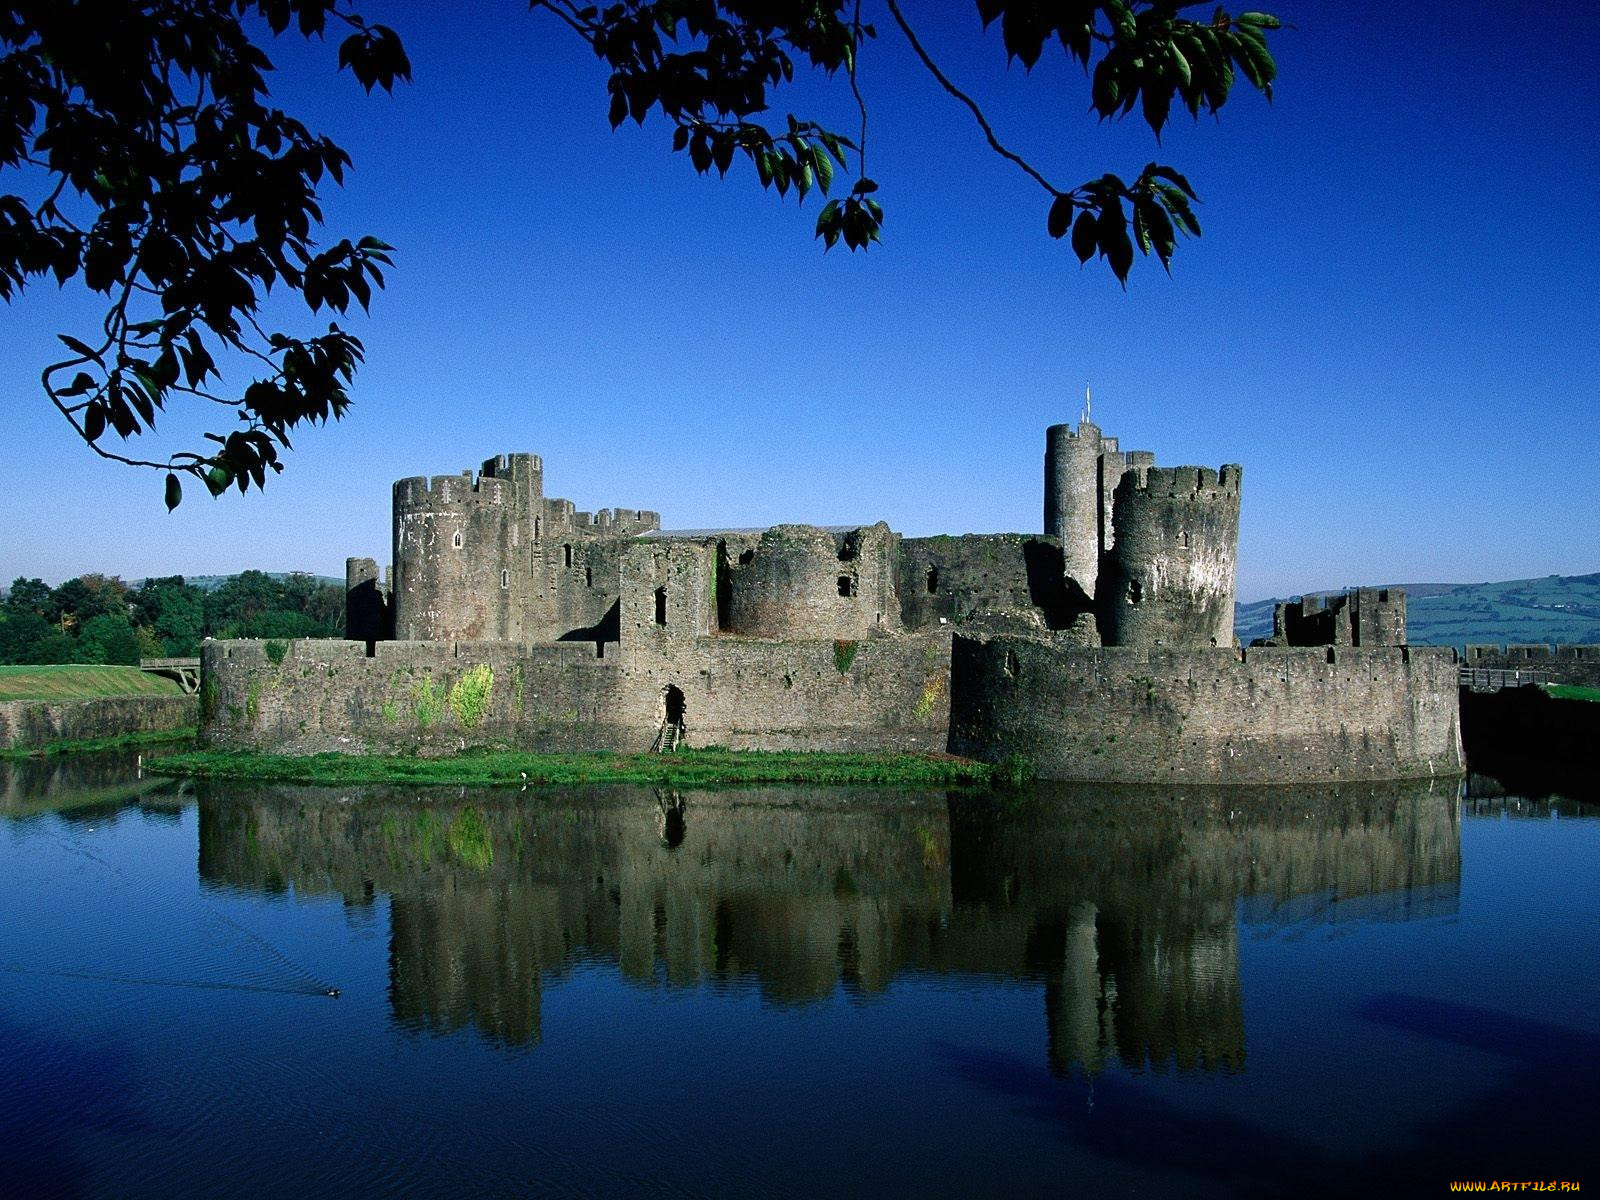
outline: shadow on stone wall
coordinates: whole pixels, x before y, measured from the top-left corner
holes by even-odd
[[[313,789],[201,789],[200,872],[207,884],[252,890],[338,893],[352,906],[390,895],[392,1018],[415,1032],[468,1028],[510,1047],[539,1041],[541,990],[585,961],[610,964],[637,987],[752,991],[774,1005],[803,1005],[842,993],[865,1003],[908,974],[1002,978],[1042,985],[1051,1067],[1095,1071],[1107,1063],[1241,1070],[1246,1046],[1238,962],[1239,922],[1410,919],[1452,909],[1461,868],[1456,787],[1164,791],[1057,785],[1020,797],[871,790],[695,792],[601,789],[529,796],[472,791],[444,803],[412,791],[377,790],[348,802]]]

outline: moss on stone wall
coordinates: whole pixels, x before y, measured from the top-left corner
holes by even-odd
[[[412,702],[414,715],[419,726],[425,730],[438,723],[444,712],[444,698],[431,676],[422,675],[413,682],[412,689]]]
[[[929,678],[924,684],[921,695],[913,710],[915,717],[920,720],[928,717],[939,700],[945,693],[946,682],[943,675],[936,675]]]
[[[493,670],[487,663],[473,666],[461,675],[449,689],[448,702],[462,728],[471,729],[478,725],[488,712],[493,686]]]
[[[859,643],[853,640],[839,639],[834,642],[834,659],[836,668],[841,675],[847,674],[857,654],[859,647]]]

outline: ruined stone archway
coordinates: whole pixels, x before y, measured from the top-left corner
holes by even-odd
[[[668,684],[663,690],[664,720],[666,724],[681,728],[684,724],[684,718],[686,702],[684,694],[676,685]]]

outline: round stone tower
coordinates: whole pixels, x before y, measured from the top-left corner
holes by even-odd
[[[417,477],[396,481],[393,497],[393,585],[391,601],[397,640],[502,640],[518,634],[519,603],[527,591],[535,527],[533,516],[542,506],[542,465],[536,455],[517,454],[489,460],[475,480],[470,471],[457,476]]]
[[[1100,599],[1102,637],[1107,646],[1231,647],[1234,643],[1234,603],[1240,503],[1241,467],[1227,464],[1219,472],[1199,467],[1131,468],[1123,476],[1112,497],[1116,547],[1106,556]]]
[[[1099,566],[1101,541],[1101,461],[1103,437],[1098,427],[1083,419],[1075,432],[1069,423],[1049,426],[1046,435],[1044,517],[1044,535],[1061,539],[1066,577],[1077,582],[1087,597],[1094,595]]]
[[[900,607],[894,579],[898,537],[882,523],[837,534],[809,525],[782,525],[766,530],[758,544],[728,566],[728,632],[742,636],[781,639],[855,639],[900,627]]]

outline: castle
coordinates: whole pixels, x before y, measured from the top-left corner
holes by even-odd
[[[203,735],[213,744],[278,750],[441,753],[471,745],[635,751],[686,744],[742,748],[950,752],[991,760],[1025,757],[1043,778],[1244,783],[1428,776],[1462,771],[1454,650],[1404,646],[1404,594],[1361,591],[1321,609],[1313,600],[1281,610],[1273,639],[1241,650],[1232,633],[1242,470],[1157,466],[1149,451],[1124,451],[1087,419],[1046,431],[1043,533],[902,538],[883,523],[847,529],[784,524],[764,530],[663,532],[656,512],[625,509],[586,512],[544,495],[542,459],[529,453],[500,456],[463,475],[403,479],[394,485],[392,565],[384,578],[372,558],[348,560],[348,641],[208,642],[204,650]]]

